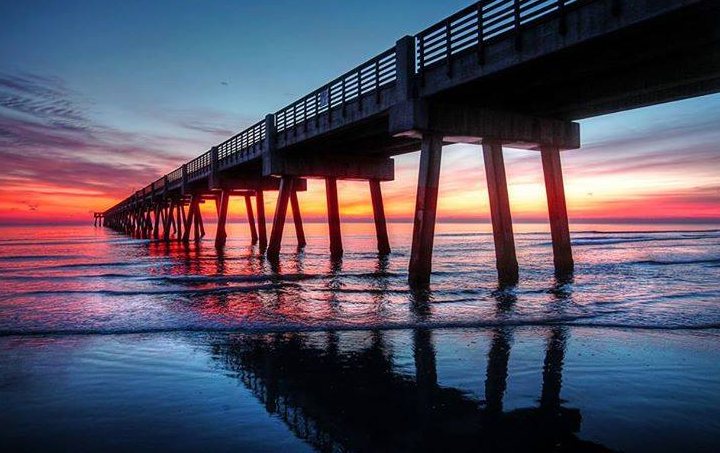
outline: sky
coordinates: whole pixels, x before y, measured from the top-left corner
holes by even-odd
[[[157,178],[392,45],[403,35],[413,34],[467,5],[469,0],[373,0],[346,2],[320,0],[282,1],[155,0],[111,2],[97,0],[0,2],[0,223],[63,223],[88,221],[93,211],[102,211]],[[720,94],[593,118],[581,121],[582,149],[562,153],[568,208],[571,221],[720,222]],[[480,146],[454,144],[443,149],[438,215],[444,221],[488,221],[489,209]],[[512,214],[516,221],[547,221],[547,208],[539,153],[533,151],[505,149]],[[396,180],[383,184],[387,216],[392,220],[409,220],[413,216],[419,153],[396,157]],[[340,182],[338,191],[344,220],[365,220],[371,216],[370,196],[366,182]],[[326,216],[323,181],[311,181],[300,199],[305,219],[320,221]],[[231,216],[244,216],[244,204],[238,199],[231,205]],[[272,212],[273,196],[268,196],[268,209]]]

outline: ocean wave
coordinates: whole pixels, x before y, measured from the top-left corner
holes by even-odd
[[[352,278],[363,280],[368,279],[373,280],[395,278],[406,278],[408,273],[399,273],[380,271],[376,272],[342,273],[337,275],[329,274],[290,273],[280,274],[234,275],[172,275],[150,276],[121,273],[106,273],[74,276],[54,275],[0,275],[0,281],[70,281],[78,279],[122,279],[126,281],[135,281],[195,284],[251,282],[268,281],[296,281],[317,280],[325,278]],[[28,270],[24,268],[17,271]]]
[[[199,333],[218,334],[233,333],[248,334],[339,331],[379,331],[429,329],[437,330],[456,329],[471,329],[539,327],[565,326],[573,328],[588,328],[634,330],[679,331],[720,330],[720,322],[715,322],[681,325],[589,321],[597,315],[579,315],[577,316],[564,316],[541,319],[509,320],[486,320],[414,322],[392,322],[372,324],[332,323],[311,324],[289,323],[281,324],[255,322],[242,325],[189,325],[168,327],[108,328],[60,328],[44,329],[22,328],[0,329],[0,337],[25,336],[61,336],[106,335],[169,334],[174,333]]]
[[[1,269],[0,273],[10,273],[28,271],[41,271],[50,270],[54,271],[79,269],[86,268],[97,268],[118,267],[122,268],[145,267],[164,266],[173,264],[172,261],[166,260],[154,260],[147,262],[103,262],[93,263],[87,262],[40,266],[6,269]]]
[[[210,288],[192,289],[183,288],[152,290],[64,290],[50,291],[46,290],[18,292],[0,297],[0,300],[5,300],[33,296],[81,295],[118,296],[168,295],[205,295],[231,293],[259,291],[273,290],[278,289],[283,286],[292,286],[288,283],[282,284],[272,284],[245,286],[222,286]]]
[[[700,264],[720,264],[720,258],[709,258],[707,259],[681,260],[643,260],[634,262],[633,264],[640,264],[662,266],[677,265]]]
[[[0,256],[0,262],[12,262],[35,261],[67,260],[72,259],[87,258],[86,256],[74,255],[18,255],[12,256]]]
[[[674,236],[636,236],[624,237],[620,236],[608,237],[601,237],[597,238],[591,237],[574,237],[571,241],[574,246],[596,245],[622,244],[624,243],[651,242],[682,241],[704,239],[716,239],[720,238],[720,235],[705,235],[701,236],[693,235],[678,235]],[[551,246],[552,242],[544,242],[537,245],[546,246]]]
[[[9,239],[9,240],[0,241],[0,247],[31,246],[65,245],[90,244],[136,244],[149,243],[150,240],[125,238],[120,238],[118,239],[73,239],[49,241],[16,240]]]

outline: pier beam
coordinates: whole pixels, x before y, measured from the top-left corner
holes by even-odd
[[[267,251],[267,256],[272,259],[279,258],[280,249],[290,194],[292,192],[293,178],[289,176],[284,176],[281,180],[278,197],[269,244]]]
[[[384,207],[381,190],[380,181],[376,180],[370,180],[369,183],[371,195],[374,219],[376,230],[378,250],[379,254],[386,255],[390,253],[391,251],[389,243]]]
[[[258,241],[258,236],[255,221],[255,217],[253,211],[252,201],[250,195],[246,195],[244,196],[246,208],[248,221],[251,234],[251,242],[254,246]]]
[[[325,178],[327,203],[328,223],[329,229],[331,257],[338,258],[342,256],[343,252],[339,213],[339,207],[337,189],[337,182],[336,178],[330,177]]]
[[[296,233],[298,245],[298,249],[303,249],[307,244],[300,210],[298,197],[297,195],[297,191],[293,189],[290,199],[293,217],[294,224]]]
[[[502,149],[502,145],[498,142],[489,141],[482,144],[486,176],[487,181],[496,258],[496,263],[499,281],[503,285],[512,285],[518,282],[518,266],[515,249],[512,221]]]
[[[267,231],[265,213],[264,195],[263,190],[256,190],[256,200],[257,220],[258,226],[259,246],[261,251],[264,251],[268,247]]]
[[[567,275],[572,273],[574,269],[568,220],[562,170],[559,149],[552,147],[542,147],[541,154],[547,198],[553,248],[555,270],[557,275]]]
[[[420,285],[429,285],[432,265],[432,253],[434,237],[439,181],[442,147],[442,136],[438,134],[423,134],[422,138],[420,162],[411,254],[409,268],[409,280],[411,284]]]
[[[216,200],[218,218],[215,242],[215,247],[219,249],[223,248],[225,246],[227,238],[226,226],[230,194],[230,190],[223,190],[220,195]]]

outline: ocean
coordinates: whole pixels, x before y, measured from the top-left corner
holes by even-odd
[[[204,241],[188,245],[132,239],[105,228],[86,226],[0,226],[0,448],[4,451],[166,450],[173,451],[444,451],[719,451],[720,439],[720,227],[704,225],[573,225],[572,237],[576,271],[573,277],[559,282],[553,273],[550,237],[545,224],[515,224],[520,280],[516,287],[498,288],[489,224],[439,224],[436,233],[432,282],[429,291],[409,289],[407,275],[412,224],[390,223],[391,256],[378,258],[372,224],[343,224],[344,257],[331,261],[325,224],[306,224],[307,248],[298,253],[291,224],[287,229],[279,264],[271,264],[251,245],[245,224],[230,224],[227,248],[220,254],[213,247],[213,225]]]

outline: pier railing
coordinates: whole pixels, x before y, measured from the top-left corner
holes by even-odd
[[[488,41],[506,37],[509,33],[518,36],[516,44],[519,48],[522,44],[519,38],[522,27],[527,24],[565,14],[568,7],[594,0],[482,0],[423,30],[415,36],[418,73],[422,74],[427,69],[440,64],[446,64],[456,55],[465,51],[474,51],[478,53],[481,62],[484,58],[484,48]],[[560,28],[559,33],[565,32]],[[451,70],[449,63],[447,68]]]
[[[395,82],[397,73],[395,59],[396,49],[393,47],[371,59],[275,113],[275,125],[278,132],[297,126],[311,119],[318,119],[320,115],[337,107],[344,108],[347,103],[355,100],[364,95],[375,92],[378,103],[379,99],[380,88]]]
[[[523,27],[529,24],[559,16],[562,18],[569,8],[597,0],[481,0],[414,35],[415,47],[416,71],[421,83],[427,70],[440,65],[447,65],[449,75],[452,70],[452,59],[463,52],[477,52],[480,62],[484,62],[484,47],[490,42],[513,34],[517,37],[516,46],[521,47],[520,33]],[[397,78],[396,48],[392,47],[276,112],[274,116],[275,131],[281,132],[307,124],[309,120],[319,121],[319,116],[338,107],[344,112],[346,104],[373,93],[380,102],[380,90],[395,83]],[[221,169],[257,158],[264,150],[263,145],[268,134],[266,121],[262,120],[218,145],[218,162]],[[211,171],[212,153],[208,151],[185,165],[187,173],[187,182],[207,176]],[[179,167],[155,182],[155,194],[161,186],[175,187],[183,182],[183,167]],[[134,194],[139,197],[146,196],[153,193],[153,183]],[[128,199],[111,208],[108,212],[133,199]],[[559,33],[565,33],[561,22]]]
[[[240,160],[244,160],[254,158],[260,151],[260,145],[266,136],[266,124],[264,120],[257,123],[245,130],[237,134],[219,145],[218,146],[218,159],[221,165],[229,163],[235,163]]]

